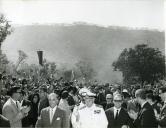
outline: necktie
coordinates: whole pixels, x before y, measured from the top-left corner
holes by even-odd
[[[115,120],[117,120],[118,116],[118,109],[115,116]]]
[[[53,109],[51,107],[50,114],[50,123],[52,123],[53,115]]]
[[[16,106],[18,110],[18,104],[16,100]]]

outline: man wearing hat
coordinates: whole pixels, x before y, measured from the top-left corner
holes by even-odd
[[[83,107],[79,108],[78,112],[78,116],[77,121],[79,125],[78,124],[78,128],[107,128],[108,122],[103,108],[95,104],[94,105],[95,96],[97,96],[93,93],[89,91],[90,92],[87,92],[84,98],[85,102],[85,105]]]

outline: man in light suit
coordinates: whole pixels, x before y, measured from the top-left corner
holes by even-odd
[[[18,102],[20,95],[21,91],[20,87],[14,86],[10,89],[9,96],[10,94],[10,97],[4,105],[2,111],[3,116],[5,116],[10,122],[10,126],[13,128],[15,128],[22,127],[22,123],[21,122],[22,118],[23,118],[28,115],[27,114],[29,111],[31,109],[26,106],[22,108],[21,109]]]
[[[36,128],[47,128],[47,127],[51,128],[55,127],[53,128],[65,128],[69,127],[67,121],[67,117],[65,111],[60,109],[60,108],[57,107],[58,101],[58,95],[54,93],[50,93],[52,94],[49,94],[48,98],[49,102],[49,107],[42,109],[41,112],[40,117],[39,117],[37,122],[36,124]]]

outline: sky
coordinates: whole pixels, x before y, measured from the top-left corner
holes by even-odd
[[[112,26],[110,25],[121,26],[132,27],[137,28],[141,28],[145,27],[151,29],[164,30],[164,0],[65,0],[10,0],[0,0],[1,4],[0,9],[11,22],[13,24],[32,24],[37,23],[41,24],[62,23],[68,23],[79,22],[79,21],[106,26]]]

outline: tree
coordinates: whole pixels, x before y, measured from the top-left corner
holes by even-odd
[[[90,80],[96,76],[96,72],[94,70],[92,66],[89,62],[85,61],[80,61],[76,63],[77,70],[79,70],[81,74],[81,75],[85,80],[86,81]]]
[[[1,72],[6,71],[6,67],[9,62],[7,58],[6,54],[0,54],[0,70]]]
[[[118,70],[122,72],[123,76],[123,79],[124,83],[128,84],[132,84],[134,82],[140,83],[142,86],[145,82],[152,85],[155,81],[161,80],[160,79],[164,78],[165,74],[165,57],[166,56],[162,55],[161,51],[159,51],[159,49],[152,48],[145,44],[143,44],[135,46],[135,48],[124,49],[116,61],[113,62],[112,65],[114,68],[114,70]]]
[[[4,16],[5,15],[0,14],[0,71],[4,71],[6,66],[8,63],[8,62],[7,58],[5,54],[2,54],[1,49],[2,42],[6,39],[7,35],[8,35],[12,32],[11,28],[11,24],[10,26],[9,21],[6,20]]]
[[[16,71],[17,69],[21,63],[24,63],[25,59],[28,57],[26,53],[24,51],[20,50],[18,50],[19,57],[16,65]]]
[[[11,29],[11,25],[10,25],[8,20],[7,20],[3,14],[0,14],[0,50],[1,48],[2,42],[6,39],[7,35],[11,34],[12,30]]]

